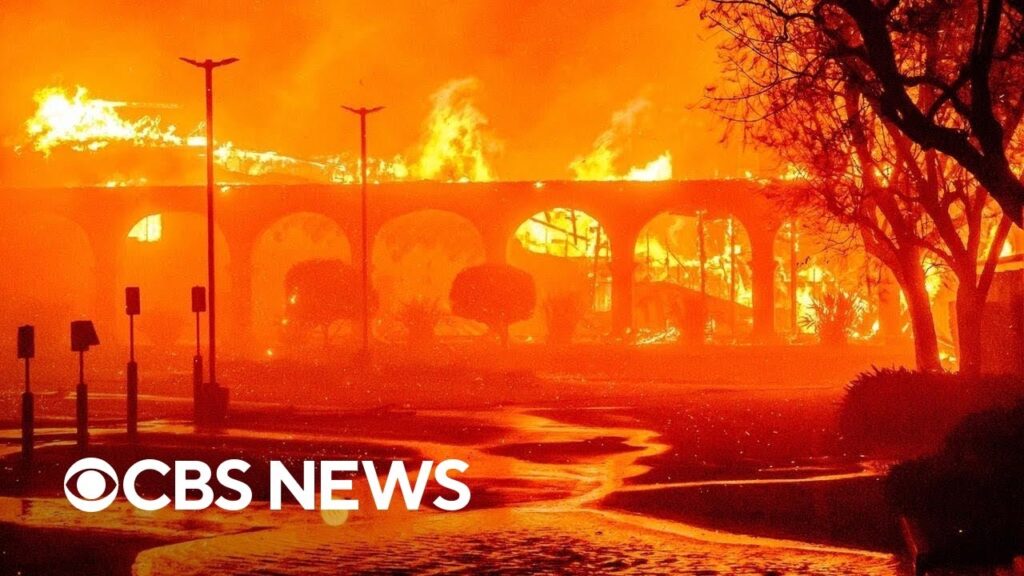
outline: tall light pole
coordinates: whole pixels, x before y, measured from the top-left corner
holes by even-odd
[[[342,108],[359,116],[360,120],[361,155],[361,224],[362,266],[361,273],[363,319],[362,328],[363,359],[369,367],[370,353],[369,344],[370,340],[369,291],[369,264],[367,190],[367,136],[366,119],[368,115],[383,110],[383,105],[370,108],[362,107],[357,108],[342,105]]]
[[[238,58],[229,58],[217,61],[207,59],[201,62],[187,58],[181,57],[182,61],[203,69],[205,74],[206,120],[206,174],[207,196],[207,258],[208,280],[209,362],[209,384],[216,385],[216,323],[215,290],[214,209],[213,135],[213,69],[236,62]]]

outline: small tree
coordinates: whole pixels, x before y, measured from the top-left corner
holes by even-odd
[[[452,312],[457,315],[484,323],[494,332],[498,334],[503,344],[507,346],[509,325],[530,318],[536,305],[536,289],[532,276],[521,270],[507,265],[485,264],[467,268],[461,271],[454,280],[450,293]]]
[[[298,263],[287,272],[285,281],[286,305],[285,318],[290,329],[305,328],[319,331],[322,335],[324,347],[328,346],[332,334],[331,329],[338,321],[359,319],[362,315],[361,281],[358,272],[351,266],[339,260],[311,260]],[[371,315],[376,308],[376,294],[371,291],[369,301]]]

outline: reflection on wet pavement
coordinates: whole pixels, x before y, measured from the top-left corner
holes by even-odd
[[[272,513],[257,503],[241,514],[209,510],[199,514],[168,511],[141,513],[120,502],[101,515],[76,514],[62,498],[0,498],[0,522],[40,527],[66,527],[99,532],[129,531],[160,537],[172,543],[140,552],[132,569],[137,575],[246,574],[401,573],[487,573],[670,574],[896,574],[895,559],[885,554],[708,530],[668,520],[602,510],[601,499],[623,490],[655,490],[670,486],[626,484],[626,480],[643,474],[649,468],[638,461],[669,449],[653,431],[637,428],[566,424],[520,408],[489,411],[425,411],[432,419],[451,418],[453,422],[477,421],[506,430],[499,438],[472,443],[344,436],[333,438],[329,432],[274,432],[233,429],[220,433],[226,438],[374,444],[415,450],[428,459],[460,458],[472,464],[466,480],[503,495],[504,507],[453,513],[361,510],[343,519],[293,508]],[[151,431],[185,437],[194,432],[190,426],[162,422]],[[551,444],[569,447],[566,457],[552,457]],[[823,473],[821,481],[851,476]],[[867,468],[853,475],[875,473]]]
[[[135,564],[136,575],[248,574],[399,573],[436,574],[469,573],[680,574],[816,574],[821,575],[892,574],[894,570],[890,559],[861,555],[827,554],[781,548],[714,544],[604,520],[585,512],[552,514],[506,509],[450,515],[430,515],[403,526],[284,528],[173,545],[141,552]]]

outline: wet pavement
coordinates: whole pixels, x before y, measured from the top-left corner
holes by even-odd
[[[896,559],[884,553],[716,531],[669,520],[601,509],[601,499],[618,492],[678,488],[678,484],[627,484],[649,469],[639,461],[670,449],[650,429],[566,424],[523,408],[485,411],[441,411],[421,412],[435,421],[472,422],[505,429],[501,437],[472,443],[347,436],[337,438],[338,443],[362,443],[416,450],[430,459],[460,458],[472,464],[466,483],[478,482],[504,494],[504,506],[458,513],[358,511],[348,515],[304,511],[294,508],[272,513],[257,503],[239,514],[218,511],[142,513],[120,502],[101,514],[84,515],[75,511],[61,498],[0,498],[0,522],[37,528],[70,528],[87,532],[147,534],[172,542],[140,552],[131,570],[139,575],[367,573],[371,574],[438,573],[506,574],[523,573],[614,574],[898,574]],[[330,432],[273,432],[232,429],[219,433],[226,440],[331,441]],[[150,424],[145,431],[186,437],[193,432],[191,425],[163,422]],[[874,474],[873,469],[847,474],[823,473],[796,482],[827,482]],[[567,456],[558,458],[550,445],[560,446]]]

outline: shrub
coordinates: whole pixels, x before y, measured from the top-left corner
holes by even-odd
[[[974,564],[996,565],[1008,563],[1016,555],[1024,554],[1024,401],[1011,408],[998,408],[969,416],[956,426],[947,438],[942,451],[933,456],[901,464],[891,471],[886,484],[887,495],[896,510],[913,521],[926,540],[928,552],[920,561],[921,567],[950,567]]]
[[[454,279],[450,294],[453,313],[485,324],[501,338],[503,345],[508,343],[508,328],[510,324],[530,318],[536,305],[536,291],[533,279],[528,273],[508,265],[484,264],[463,269]]]
[[[863,305],[857,302],[851,295],[841,291],[833,291],[812,299],[810,306],[811,313],[801,317],[799,324],[817,334],[822,344],[831,345],[842,345],[847,343],[848,336],[854,326],[863,315]]]
[[[421,298],[417,298],[402,305],[396,316],[397,321],[404,325],[408,332],[408,341],[410,346],[418,348],[429,345],[433,340],[436,326],[444,314],[436,300]]]
[[[583,316],[585,308],[581,295],[577,292],[565,292],[549,296],[546,300],[544,306],[547,331],[547,340],[550,345],[564,345],[571,342],[577,327]]]
[[[1009,406],[1024,395],[1024,380],[1008,376],[988,376],[971,378],[949,373],[928,373],[911,371],[904,368],[875,370],[858,375],[848,386],[840,407],[839,426],[844,439],[852,448],[862,452],[896,455],[918,455],[936,449],[952,428],[968,414],[999,406]]]

